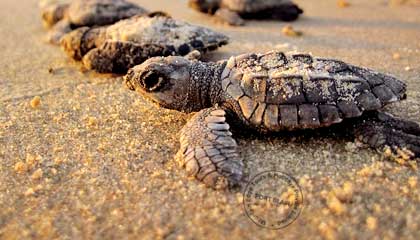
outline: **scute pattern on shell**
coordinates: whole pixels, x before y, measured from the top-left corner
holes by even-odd
[[[222,45],[227,44],[228,38],[224,35],[203,27],[195,26],[183,21],[177,20],[170,17],[161,16],[155,17],[141,16],[123,20],[107,28],[106,33],[107,40],[118,41],[124,41],[142,44],[150,44],[164,46],[170,46],[179,54],[184,55],[195,49],[200,51],[205,50],[213,50]]]
[[[222,74],[222,87],[228,96],[237,101],[241,111],[240,115],[251,125],[271,131],[277,131],[286,129],[317,128],[341,122],[345,118],[359,117],[364,111],[381,109],[386,104],[405,98],[405,84],[391,76],[378,73],[369,69],[353,66],[337,60],[313,57],[309,54],[291,53],[285,53],[277,51],[273,51],[263,54],[246,54],[231,58]]]

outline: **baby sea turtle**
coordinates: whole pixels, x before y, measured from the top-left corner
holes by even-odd
[[[214,15],[219,19],[231,25],[243,25],[244,21],[243,18],[248,19],[278,19],[284,21],[295,21],[304,11],[290,0],[189,0],[189,6],[194,9],[202,12]]]
[[[392,76],[379,73],[369,69],[354,66],[337,60],[313,57],[306,54],[296,54],[275,51],[262,54],[247,54],[231,58],[217,63],[193,61],[180,57],[153,58],[129,70],[125,78],[126,83],[129,88],[137,91],[160,106],[185,112],[197,112],[187,123],[180,133],[181,146],[178,154],[181,165],[185,167],[188,173],[212,188],[234,185],[241,182],[243,178],[243,163],[237,148],[237,144],[229,130],[230,126],[253,129],[265,133],[304,129],[314,129],[338,124],[345,120],[342,126],[347,126],[357,139],[380,151],[387,150],[398,152],[402,149],[413,157],[420,157],[420,127],[416,123],[398,119],[377,110],[390,103],[406,99],[406,85]]]
[[[95,28],[83,27],[77,29],[65,35],[61,40],[62,47],[68,55],[77,60],[82,59],[83,63],[86,68],[95,70],[98,72],[126,72],[129,68],[139,64],[151,57],[158,56],[180,55],[184,56],[195,50],[203,53],[217,48],[228,43],[228,37],[222,34],[203,27],[197,26],[159,14],[153,14],[149,15],[141,15],[120,21],[110,26],[99,27]]]
[[[111,24],[123,19],[124,19],[141,14],[145,14],[148,12],[139,6],[124,0],[62,0],[44,1],[46,0],[40,2],[40,6],[44,25],[48,28],[52,28],[49,33],[48,37],[48,41],[54,44],[58,44],[61,37],[66,33],[79,27],[86,26],[101,26]]]

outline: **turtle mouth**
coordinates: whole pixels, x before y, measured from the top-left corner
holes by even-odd
[[[166,77],[162,74],[152,71],[148,72],[147,72],[141,77],[140,82],[140,84],[146,91],[153,92],[160,90],[163,86],[165,78]]]

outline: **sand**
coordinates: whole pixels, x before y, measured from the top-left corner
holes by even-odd
[[[245,157],[246,172],[252,176],[264,170],[276,170],[288,172],[298,180],[302,188],[304,199],[304,209],[296,221],[286,228],[276,231],[260,228],[248,219],[243,209],[241,191],[216,191],[208,189],[193,179],[188,179],[173,158],[179,146],[177,134],[190,116],[173,111],[159,109],[124,87],[121,76],[103,75],[81,71],[81,65],[68,59],[59,48],[47,44],[35,0],[16,1],[2,0],[0,4],[0,49],[0,232],[1,239],[149,239],[257,239],[292,238],[414,239],[420,235],[420,196],[418,180],[420,175],[414,164],[396,162],[385,159],[372,150],[359,147],[352,138],[336,129],[272,137],[249,134],[238,137],[241,153]],[[186,8],[186,1],[136,0],[139,4],[152,10],[165,10],[177,18],[213,28],[229,35],[233,43],[206,57],[212,61],[238,54],[253,51],[262,52],[273,49],[307,51],[319,56],[333,57],[393,74],[408,83],[408,100],[389,106],[387,110],[401,117],[420,122],[420,8],[415,5],[388,5],[385,0],[353,0],[348,8],[339,8],[334,0],[316,1],[297,1],[305,11],[305,15],[292,26],[304,34],[299,38],[282,35],[283,23],[271,21],[248,21],[246,27],[237,28],[216,24],[211,18]]]

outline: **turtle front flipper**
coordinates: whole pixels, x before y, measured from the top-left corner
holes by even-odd
[[[402,154],[409,158],[420,158],[420,127],[417,123],[396,118],[389,114],[375,111],[369,113],[356,124],[354,130],[356,138],[371,147],[383,152],[388,148],[397,156]]]
[[[89,28],[91,27],[80,27],[66,34],[60,39],[60,43],[63,50],[68,56],[76,60],[81,60],[85,54],[87,54],[91,50],[101,45],[104,40],[104,36],[105,32],[103,27]]]
[[[54,25],[47,35],[47,41],[50,43],[55,45],[59,45],[60,43],[61,38],[68,33],[72,31],[71,23],[66,19],[62,19]]]
[[[245,24],[245,22],[238,13],[230,10],[226,8],[220,8],[215,12],[214,16],[221,21],[233,26],[241,26]]]
[[[217,108],[208,108],[196,113],[193,117],[180,132],[180,137],[181,147],[177,155],[177,159],[180,163],[187,171],[188,175],[193,176],[197,179],[203,182],[208,186],[217,189],[235,186],[241,182],[243,177],[243,166],[242,159],[238,151],[236,141],[232,138],[232,134],[229,130],[229,126],[226,122],[225,111]]]

